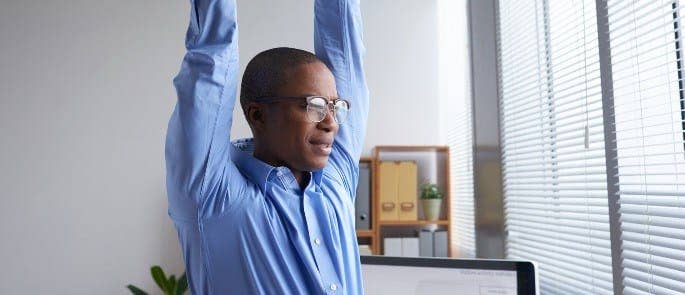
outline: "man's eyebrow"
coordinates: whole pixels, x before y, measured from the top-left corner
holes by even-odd
[[[306,94],[302,96],[308,96],[306,97],[313,96],[322,97],[330,99],[335,99],[340,97],[337,94],[332,96],[316,94]]]

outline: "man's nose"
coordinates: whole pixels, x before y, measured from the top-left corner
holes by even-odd
[[[326,114],[323,120],[317,124],[318,128],[326,131],[327,132],[336,132],[339,127],[338,123],[335,119],[334,111],[328,108],[327,109]]]

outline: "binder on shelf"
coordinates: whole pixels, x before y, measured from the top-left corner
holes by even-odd
[[[384,238],[384,255],[388,256],[411,257],[419,257],[419,237],[393,237],[391,238]]]
[[[417,208],[417,193],[418,189],[417,182],[417,164],[414,162],[405,161],[403,162],[399,162],[398,169],[399,170],[398,177],[398,192],[399,220],[414,221],[418,219]]]
[[[419,232],[419,256],[424,257],[432,257],[434,256],[433,251],[433,232],[428,230],[423,230]]]
[[[371,205],[371,200],[370,196],[371,192],[371,184],[370,186],[371,176],[370,165],[362,163],[359,167],[360,168],[359,175],[359,181],[357,189],[357,195],[355,201],[355,210],[356,220],[355,225],[357,230],[367,230],[371,229]]]
[[[442,230],[438,230],[433,233],[433,238],[434,248],[433,246],[434,253],[434,257],[448,257],[448,252],[447,250],[448,246],[447,235],[447,231]]]
[[[391,256],[402,256],[402,238],[384,238],[384,255]]]
[[[402,256],[405,257],[418,257],[419,255],[419,238],[415,237],[406,237],[402,238]]]
[[[379,199],[380,213],[379,220],[398,220],[399,216],[398,213],[397,202],[398,180],[397,176],[398,172],[396,164],[394,162],[386,161],[379,162],[378,177],[378,185]]]
[[[357,247],[359,247],[359,254],[362,255],[372,255],[372,253],[370,245],[362,244],[361,244]]]
[[[411,161],[382,161],[379,163],[378,180],[379,195],[380,205],[380,220],[387,221],[395,221],[400,220],[409,221],[413,221],[417,220],[417,190],[418,186],[417,173],[417,166],[415,162]]]

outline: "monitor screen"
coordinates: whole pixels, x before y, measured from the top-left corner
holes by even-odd
[[[470,260],[448,259],[362,256],[362,273],[364,281],[364,289],[366,294],[392,294],[396,295],[435,294],[511,295],[522,294],[535,294],[535,284],[533,268],[529,262],[522,262],[498,260]]]

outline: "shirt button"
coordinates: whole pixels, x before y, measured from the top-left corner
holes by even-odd
[[[335,284],[331,284],[330,287],[330,289],[334,291],[337,290],[337,285]]]
[[[319,238],[316,238],[314,241],[316,245],[320,245],[321,241]]]

